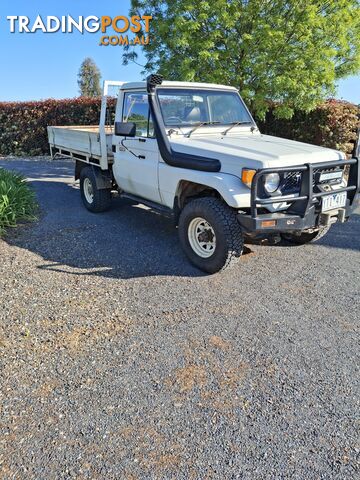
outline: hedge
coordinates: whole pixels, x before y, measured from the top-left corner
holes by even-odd
[[[96,125],[99,121],[101,100],[98,98],[86,98],[82,97],[74,99],[55,100],[51,99],[42,101],[30,102],[8,102],[0,103],[0,154],[5,155],[32,155],[49,154],[49,150],[46,127],[49,125],[82,125],[91,124]]]
[[[54,100],[53,99],[34,102],[0,102],[0,155],[37,155],[49,153],[46,126],[51,125],[81,125],[98,124],[100,113],[100,106],[101,102],[99,98],[75,98],[77,99]],[[354,146],[360,115],[360,107],[344,101],[329,100],[308,114],[297,111],[291,120],[276,119],[276,104],[272,105],[264,121],[258,121],[259,127],[263,133],[339,149],[350,155]]]
[[[357,136],[358,129],[360,128],[360,107],[349,102],[332,99],[325,102],[309,113],[297,111],[290,120],[280,119],[276,119],[276,106],[274,103],[266,116],[264,121],[257,122],[262,133],[272,135],[341,150],[350,156],[353,152]]]

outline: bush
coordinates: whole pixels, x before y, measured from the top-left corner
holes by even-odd
[[[46,126],[51,125],[97,125],[99,121],[101,102],[100,98],[87,98],[81,97],[76,99],[54,100],[47,100],[35,102],[6,102],[0,103],[0,155],[34,155],[49,154]],[[273,104],[264,121],[258,120],[258,124],[262,132],[268,134],[339,149],[350,155],[353,148],[359,123],[360,107],[344,101],[328,100],[309,113],[297,111],[293,117],[288,120],[276,118],[276,110],[279,105]],[[115,107],[115,98],[111,106]]]
[[[6,227],[14,227],[19,220],[31,220],[35,218],[35,213],[37,206],[34,193],[27,184],[24,178],[20,175],[0,168],[0,235],[4,233]]]
[[[358,130],[360,126],[360,107],[345,101],[333,100],[328,100],[309,113],[297,111],[290,120],[276,118],[276,109],[277,105],[273,104],[271,109],[267,114],[265,120],[257,122],[262,132],[268,134],[336,149],[340,150],[349,155],[353,152]]]
[[[59,100],[48,100],[33,102],[6,102],[0,103],[0,154],[5,155],[34,155],[49,154],[49,150],[46,126],[61,125],[95,125],[99,123],[101,100],[98,98],[82,98]]]

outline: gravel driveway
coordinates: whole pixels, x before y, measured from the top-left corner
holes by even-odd
[[[177,242],[177,233],[170,220],[117,198],[110,212],[94,215],[82,208],[78,187],[73,181],[73,163],[65,161],[1,160],[0,165],[15,169],[29,177],[38,194],[42,212],[39,223],[22,227],[0,241],[0,320],[1,386],[0,479],[247,479],[359,479],[358,378],[359,353],[360,213],[345,225],[335,225],[321,243],[299,247],[250,245],[239,266],[223,274],[207,276],[189,265]]]

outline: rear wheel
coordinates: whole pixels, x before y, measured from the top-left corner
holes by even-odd
[[[243,251],[243,235],[239,224],[236,218],[236,213],[219,199],[210,197],[206,197],[196,199],[187,204],[181,213],[179,220],[179,236],[182,247],[189,259],[195,266],[204,271],[210,273],[214,273],[224,269],[236,263]]]
[[[111,201],[111,189],[98,189],[96,185],[96,179],[94,171],[91,167],[85,167],[81,170],[80,177],[80,183],[81,197],[83,202],[85,206],[89,211],[97,213],[102,212],[106,210],[110,207]]]
[[[311,233],[305,232],[294,233],[290,234],[288,233],[284,233],[280,236],[287,242],[299,245],[303,245],[310,242],[315,242],[321,239],[325,235],[326,235],[330,228],[330,225],[326,226],[322,226],[316,231]]]

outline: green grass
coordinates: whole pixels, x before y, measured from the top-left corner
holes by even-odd
[[[37,207],[37,205],[34,192],[29,187],[24,178],[20,175],[0,168],[0,236],[4,233],[6,228],[11,227],[15,227],[20,220],[33,220],[36,218],[35,214]]]

